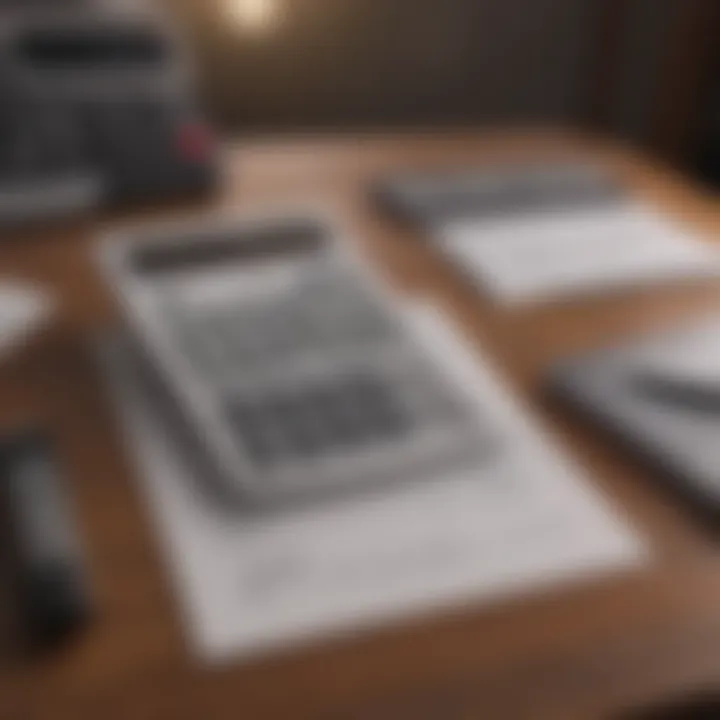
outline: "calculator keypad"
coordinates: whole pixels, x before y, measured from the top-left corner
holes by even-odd
[[[227,409],[234,430],[253,461],[260,465],[267,465],[300,459],[356,450],[379,443],[393,441],[412,430],[413,422],[390,383],[379,377],[359,374],[292,391],[268,393],[262,396],[233,401]]]
[[[361,291],[350,284],[338,281],[331,283],[325,279],[304,289],[295,296],[281,299],[269,305],[254,308],[241,304],[199,314],[190,321],[185,321],[181,334],[186,348],[199,371],[215,380],[231,379],[249,369],[266,367],[268,363],[286,362],[301,355],[334,352],[337,348],[359,346],[393,336],[395,329],[387,316]]]
[[[321,265],[301,270],[276,295],[234,295],[231,288],[213,297],[180,293],[176,284],[165,297],[172,310],[174,336],[201,382],[207,384],[223,429],[221,448],[228,471],[266,497],[294,497],[416,476],[453,463],[492,456],[494,442],[488,429],[480,427],[459,396],[403,330],[402,323],[364,283],[362,277],[341,267]]]

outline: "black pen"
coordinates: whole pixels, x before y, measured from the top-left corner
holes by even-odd
[[[11,552],[14,556],[20,609],[33,646],[46,646],[62,641],[80,630],[90,617],[90,601],[87,579],[78,536],[67,498],[63,490],[53,451],[47,439],[41,434],[31,433],[0,442],[0,483],[9,519]]]
[[[675,406],[693,412],[707,414],[720,415],[720,382],[708,382],[693,378],[684,378],[658,373],[641,373],[636,379],[639,388],[648,396],[663,404]]]

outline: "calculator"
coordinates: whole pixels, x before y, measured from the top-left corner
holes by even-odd
[[[102,259],[106,274],[118,295],[135,347],[182,427],[184,440],[202,459],[209,485],[245,505],[270,505],[443,473],[451,465],[481,460],[496,445],[488,426],[484,427],[457,388],[426,355],[403,322],[397,301],[352,250],[334,223],[326,218],[290,216],[187,223],[181,228],[134,232],[110,239],[103,247]]]

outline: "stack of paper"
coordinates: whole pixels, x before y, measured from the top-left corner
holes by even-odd
[[[591,208],[466,219],[449,222],[436,229],[435,236],[444,250],[466,274],[476,280],[495,298],[508,302],[533,301],[664,280],[688,279],[717,274],[720,269],[720,255],[711,245],[693,237],[686,231],[639,203],[617,203]]]

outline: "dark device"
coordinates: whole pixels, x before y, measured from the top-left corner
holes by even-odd
[[[550,392],[621,441],[626,447],[642,456],[661,472],[659,477],[704,517],[716,521],[720,512],[720,358],[719,352],[720,322],[714,320],[630,342],[625,345],[563,362],[553,370],[548,380]]]
[[[47,646],[63,640],[81,629],[90,616],[90,599],[77,536],[67,500],[62,491],[52,451],[46,439],[39,435],[29,434],[0,443],[0,482],[4,514],[8,519],[9,538],[19,596],[18,605],[33,646]]]
[[[179,41],[160,18],[143,14],[112,13],[106,10],[66,10],[62,13],[16,12],[0,18],[0,223],[79,211],[97,204],[153,199],[202,191],[212,187],[216,178],[215,150],[210,132],[193,103],[189,64]]]

